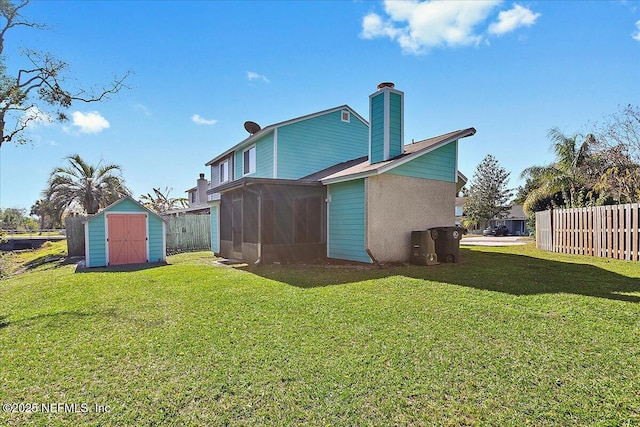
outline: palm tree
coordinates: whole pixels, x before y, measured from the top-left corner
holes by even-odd
[[[581,143],[577,141],[583,136],[576,134],[567,137],[557,127],[548,131],[548,137],[552,142],[552,148],[556,158],[554,163],[546,166],[535,166],[525,169],[520,176],[537,185],[529,191],[523,205],[524,209],[529,211],[535,203],[545,198],[550,198],[559,193],[563,195],[564,203],[567,207],[577,207],[580,203],[580,196],[584,190],[593,188],[592,179],[595,172],[590,170],[591,145],[594,141],[593,135],[587,135]]]
[[[48,228],[62,228],[62,219],[63,211],[61,211],[52,203],[46,199],[40,199],[35,202],[30,211],[30,215],[38,216],[39,220],[39,226],[41,230]]]
[[[65,158],[68,162],[68,167],[59,167],[53,170],[48,183],[49,187],[43,193],[52,204],[62,211],[73,205],[80,205],[87,214],[95,214],[100,209],[116,201],[125,195],[130,194],[121,175],[120,165],[112,164],[92,166],[86,163],[78,154]]]

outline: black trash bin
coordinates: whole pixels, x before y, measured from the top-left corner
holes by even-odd
[[[463,227],[453,226],[446,227],[438,227],[430,228],[431,237],[435,242],[435,250],[439,261],[449,263],[455,263],[459,262],[459,243],[465,230]]]

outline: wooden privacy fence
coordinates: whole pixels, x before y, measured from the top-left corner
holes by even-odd
[[[202,215],[187,215],[164,217],[167,222],[166,227],[166,243],[168,252],[176,252],[200,250],[207,250],[211,249],[211,226],[209,213]]]
[[[539,249],[561,253],[587,255],[625,260],[640,260],[640,234],[639,230],[640,220],[640,204],[631,204],[543,211],[536,213],[536,244]]]
[[[79,215],[66,217],[65,220],[65,233],[67,237],[67,248],[69,257],[80,256],[85,256],[85,243],[84,222],[88,216]]]

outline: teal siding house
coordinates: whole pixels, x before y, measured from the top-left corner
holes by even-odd
[[[127,196],[112,204],[96,214],[87,218],[84,224],[85,232],[85,267],[99,267],[130,264],[152,263],[166,261],[166,235],[165,222],[161,217],[132,198]]]
[[[457,169],[458,140],[475,134],[475,128],[467,128],[404,145],[404,94],[391,83],[381,83],[369,99],[369,122],[348,106],[344,105],[260,128],[251,121],[249,137],[205,163],[211,168],[211,187],[208,191],[211,208],[212,250],[222,256],[257,263],[300,261],[329,258],[361,262],[404,262],[410,258],[410,231],[454,224],[455,196],[464,183]]]

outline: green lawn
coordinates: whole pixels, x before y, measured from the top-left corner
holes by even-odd
[[[244,269],[212,266],[213,256],[205,252],[170,256],[168,266],[132,271],[75,273],[75,268],[60,261],[43,263],[45,258],[34,252],[30,270],[0,281],[0,403],[44,404],[58,413],[0,413],[0,425],[16,426],[235,425],[492,425],[501,426],[590,425],[640,425],[640,264],[544,253],[530,245],[517,247],[461,249],[462,263],[424,267],[379,268],[276,266]],[[108,406],[108,411],[99,413],[94,405]]]

